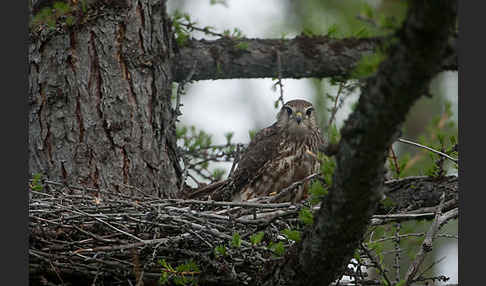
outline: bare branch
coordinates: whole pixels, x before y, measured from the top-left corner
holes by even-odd
[[[215,40],[189,40],[185,46],[181,47],[177,55],[173,60],[174,73],[176,81],[182,81],[191,69],[193,60],[197,58],[199,65],[193,78],[193,80],[243,78],[266,78],[275,77],[279,69],[279,63],[276,59],[276,50],[278,50],[281,61],[281,78],[306,78],[311,77],[320,78],[349,75],[363,56],[374,52],[384,38],[359,38],[335,39],[324,36],[309,37],[305,36],[298,36],[292,39],[231,39],[226,37]],[[457,36],[453,36],[449,41],[446,55],[437,70],[457,70],[457,58],[455,45]],[[242,50],[242,46],[248,47]]]
[[[432,244],[439,229],[441,224],[440,219],[442,212],[443,206],[445,199],[445,194],[442,194],[441,202],[436,211],[435,218],[430,227],[423,242],[421,247],[414,260],[411,264],[405,276],[405,285],[411,285],[416,276],[417,272],[424,260],[427,253],[429,253],[432,249]]]
[[[406,139],[400,138],[399,137],[398,141],[404,143],[408,144],[425,149],[432,152],[437,154],[448,159],[457,164],[458,162],[458,160],[444,153],[429,147]]]

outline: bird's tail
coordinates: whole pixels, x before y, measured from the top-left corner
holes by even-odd
[[[191,199],[206,200],[210,199],[215,200],[221,200],[219,193],[229,184],[229,180],[222,180],[224,181],[219,181],[205,186],[183,195],[184,199]]]

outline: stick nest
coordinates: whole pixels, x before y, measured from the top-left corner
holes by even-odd
[[[51,181],[44,181],[41,188],[30,191],[29,214],[29,259],[31,283],[47,285],[61,284],[66,285],[143,285],[156,285],[163,276],[162,281],[169,284],[188,284],[196,282],[200,284],[253,284],[261,278],[267,268],[282,259],[270,245],[280,242],[284,248],[293,242],[280,234],[283,229],[303,229],[297,215],[301,206],[288,203],[267,204],[255,202],[240,203],[170,199],[161,199],[138,192],[130,195],[85,188],[78,188]],[[252,235],[264,232],[263,240],[252,244]]]

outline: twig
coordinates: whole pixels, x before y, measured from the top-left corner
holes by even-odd
[[[387,285],[392,285],[392,284],[386,274],[386,271],[382,267],[376,260],[376,259],[373,255],[367,248],[363,243],[361,243],[361,247],[362,249],[366,254],[372,262],[377,269],[378,269],[380,273],[387,283]]]
[[[418,271],[425,258],[426,254],[432,250],[432,244],[436,234],[439,229],[440,222],[439,222],[442,212],[443,206],[445,199],[445,193],[443,193],[441,197],[441,201],[436,211],[435,218],[431,225],[421,246],[414,260],[410,265],[408,270],[405,276],[405,281],[404,285],[411,285],[411,284],[415,278]]]
[[[72,209],[75,209],[71,211],[74,213],[78,213],[87,216],[92,217],[96,220],[119,232],[128,236],[141,242],[144,242],[144,240],[139,238],[138,237],[134,235],[119,229],[110,224],[111,223],[105,222],[106,221],[100,219],[94,215],[87,213],[84,212],[75,208]]]
[[[164,129],[164,133],[162,134],[167,134],[168,129],[177,121],[178,116],[182,115],[180,108],[182,106],[181,99],[183,92],[184,94],[185,84],[191,80],[196,70],[197,65],[197,61],[195,60],[192,67],[190,71],[187,75],[186,78],[179,83],[178,86],[176,94],[176,105],[172,112],[172,117],[170,121],[167,124]]]
[[[163,199],[147,196],[140,192],[131,197],[120,193],[111,193],[98,203],[92,200],[91,191],[96,194],[105,190],[87,190],[82,188],[80,193],[70,193],[64,184],[50,184],[43,192],[31,191],[32,197],[29,203],[29,226],[32,242],[29,249],[30,267],[36,273],[54,272],[49,267],[50,260],[62,277],[67,273],[76,273],[84,275],[91,281],[98,275],[97,280],[114,279],[120,281],[127,281],[126,273],[134,273],[129,249],[134,249],[146,255],[140,255],[140,265],[143,269],[143,279],[160,277],[160,265],[156,263],[161,257],[173,264],[196,256],[198,265],[205,265],[204,271],[215,275],[215,279],[229,279],[236,282],[240,281],[237,275],[229,277],[230,274],[213,274],[226,268],[231,274],[231,268],[249,264],[259,267],[268,260],[269,250],[263,246],[255,247],[249,243],[249,238],[254,232],[263,231],[271,235],[270,240],[276,234],[289,227],[301,230],[298,215],[301,205],[289,203],[264,203],[269,197],[247,202],[233,202]],[[213,245],[223,244],[227,245],[234,232],[240,233],[243,240],[241,247],[230,251],[230,256],[218,261],[210,255],[214,250]],[[423,218],[424,214],[407,214],[378,218],[383,221]],[[448,220],[457,217],[459,211],[455,209],[445,213],[440,217],[439,226]],[[348,271],[346,275],[355,276],[357,280],[351,284],[372,285],[372,281]],[[130,283],[136,285],[137,281],[132,277]],[[190,254],[188,249],[193,249],[195,253]],[[134,235],[138,240],[130,236],[125,233]],[[401,240],[406,235],[398,235]],[[342,281],[341,285],[346,285],[347,281]],[[319,210],[317,205],[312,211]],[[367,264],[359,264],[365,268]]]
[[[185,86],[185,84],[191,80],[196,70],[197,64],[197,60],[195,60],[191,69],[187,76],[184,80],[179,83],[176,96],[176,106],[174,112],[176,120],[177,120],[177,116],[182,115],[182,112],[180,111],[181,103],[181,97],[184,92]]]
[[[277,63],[277,75],[278,79],[275,85],[279,85],[280,95],[278,99],[282,105],[283,107],[284,103],[283,92],[283,87],[281,75],[281,65],[282,67],[280,51],[278,50],[276,51]]]
[[[240,155],[241,149],[242,144],[237,144],[236,147],[236,151],[232,165],[230,171],[228,175],[228,177],[231,177],[236,166],[240,159]]]
[[[184,170],[183,168],[181,183],[179,187],[179,193],[182,193],[186,184],[186,181],[188,173],[189,166],[187,161],[188,161],[185,156],[181,156],[184,164]]]
[[[119,185],[136,191],[143,195],[145,197],[151,197],[155,199],[159,197],[157,196],[156,196],[140,189],[140,188],[126,184],[120,183]]]
[[[429,147],[412,141],[406,140],[408,139],[399,138],[398,141],[404,143],[419,147],[430,151],[446,158],[452,161],[457,164],[458,164],[458,160],[444,153]]]
[[[401,214],[379,215],[373,215],[371,221],[371,225],[379,225],[390,222],[391,221],[399,221],[413,219],[427,218],[434,217],[434,213],[422,213],[418,214],[410,213],[406,213],[405,214]]]
[[[277,195],[271,197],[266,201],[271,202],[273,202],[278,201],[278,200],[283,198],[289,193],[296,188],[300,186],[304,183],[313,179],[319,176],[321,174],[319,173],[314,173],[298,181],[293,183],[289,186],[281,190]]]
[[[446,257],[444,256],[440,258],[439,259],[434,261],[420,273],[416,276],[419,277],[413,281],[422,281],[430,279],[431,278],[424,278],[423,275],[434,266],[437,264],[438,264],[443,261]]]
[[[113,244],[92,248],[86,248],[78,249],[74,251],[70,252],[71,253],[94,252],[109,251],[124,250],[139,247],[170,242],[174,243],[179,241],[189,236],[189,232],[181,235],[173,237],[164,238],[148,240],[144,240],[141,242],[131,243],[120,245],[111,245]]]
[[[206,34],[214,36],[218,36],[224,38],[226,37],[227,38],[228,36],[221,33],[214,32],[206,28],[202,28],[195,26],[191,23],[181,23],[179,24],[191,30],[193,30],[205,33]]]
[[[396,177],[399,178],[400,174],[400,167],[397,160],[397,157],[394,151],[393,146],[390,146],[390,152],[392,156],[390,157],[394,160],[393,161],[395,168]]]
[[[425,235],[425,233],[408,233],[406,234],[401,234],[397,236],[400,238],[400,239],[413,237],[421,237]],[[396,235],[388,237],[386,237],[379,239],[370,241],[367,243],[373,243],[373,244],[382,242],[390,240],[394,240],[396,239]],[[436,238],[442,237],[447,238],[453,238],[458,239],[458,236],[449,234],[438,234],[437,233]]]
[[[435,211],[435,209],[438,207],[434,206],[432,207],[426,207],[415,210],[414,210],[407,212],[408,214],[421,213],[429,213]],[[453,198],[445,202],[444,201],[443,210],[446,210],[452,207],[457,205],[457,199]]]
[[[214,201],[208,201],[192,200],[172,199],[168,199],[164,201],[166,201],[175,203],[180,204],[192,204],[210,205],[219,206],[234,206],[254,208],[287,208],[292,205],[292,204],[288,202],[280,203],[262,203],[240,202],[236,202]],[[155,207],[158,204],[154,204]]]
[[[339,97],[341,94],[345,84],[344,82],[340,82],[339,86],[338,91],[334,99],[334,104],[332,110],[331,115],[328,122],[328,125],[327,125],[330,131],[331,124],[334,122],[335,117],[338,110],[338,101]],[[330,96],[329,94],[328,96]]]
[[[400,223],[397,223],[396,226],[395,237],[394,241],[395,247],[395,259],[394,263],[395,273],[395,283],[398,283],[400,280],[400,251],[401,253],[400,244],[400,236],[399,234],[401,226]]]

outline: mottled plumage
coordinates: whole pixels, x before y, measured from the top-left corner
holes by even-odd
[[[284,104],[277,116],[277,121],[270,126],[259,131],[250,143],[246,151],[242,154],[238,165],[231,177],[224,181],[206,187],[197,194],[210,192],[213,199],[231,199],[235,201],[245,201],[252,198],[264,196],[274,195],[291,184],[317,172],[319,168],[319,162],[314,155],[318,153],[318,147],[324,143],[317,124],[312,104],[304,100],[293,100]],[[279,200],[296,202],[300,201],[306,197],[309,183],[307,183]]]

